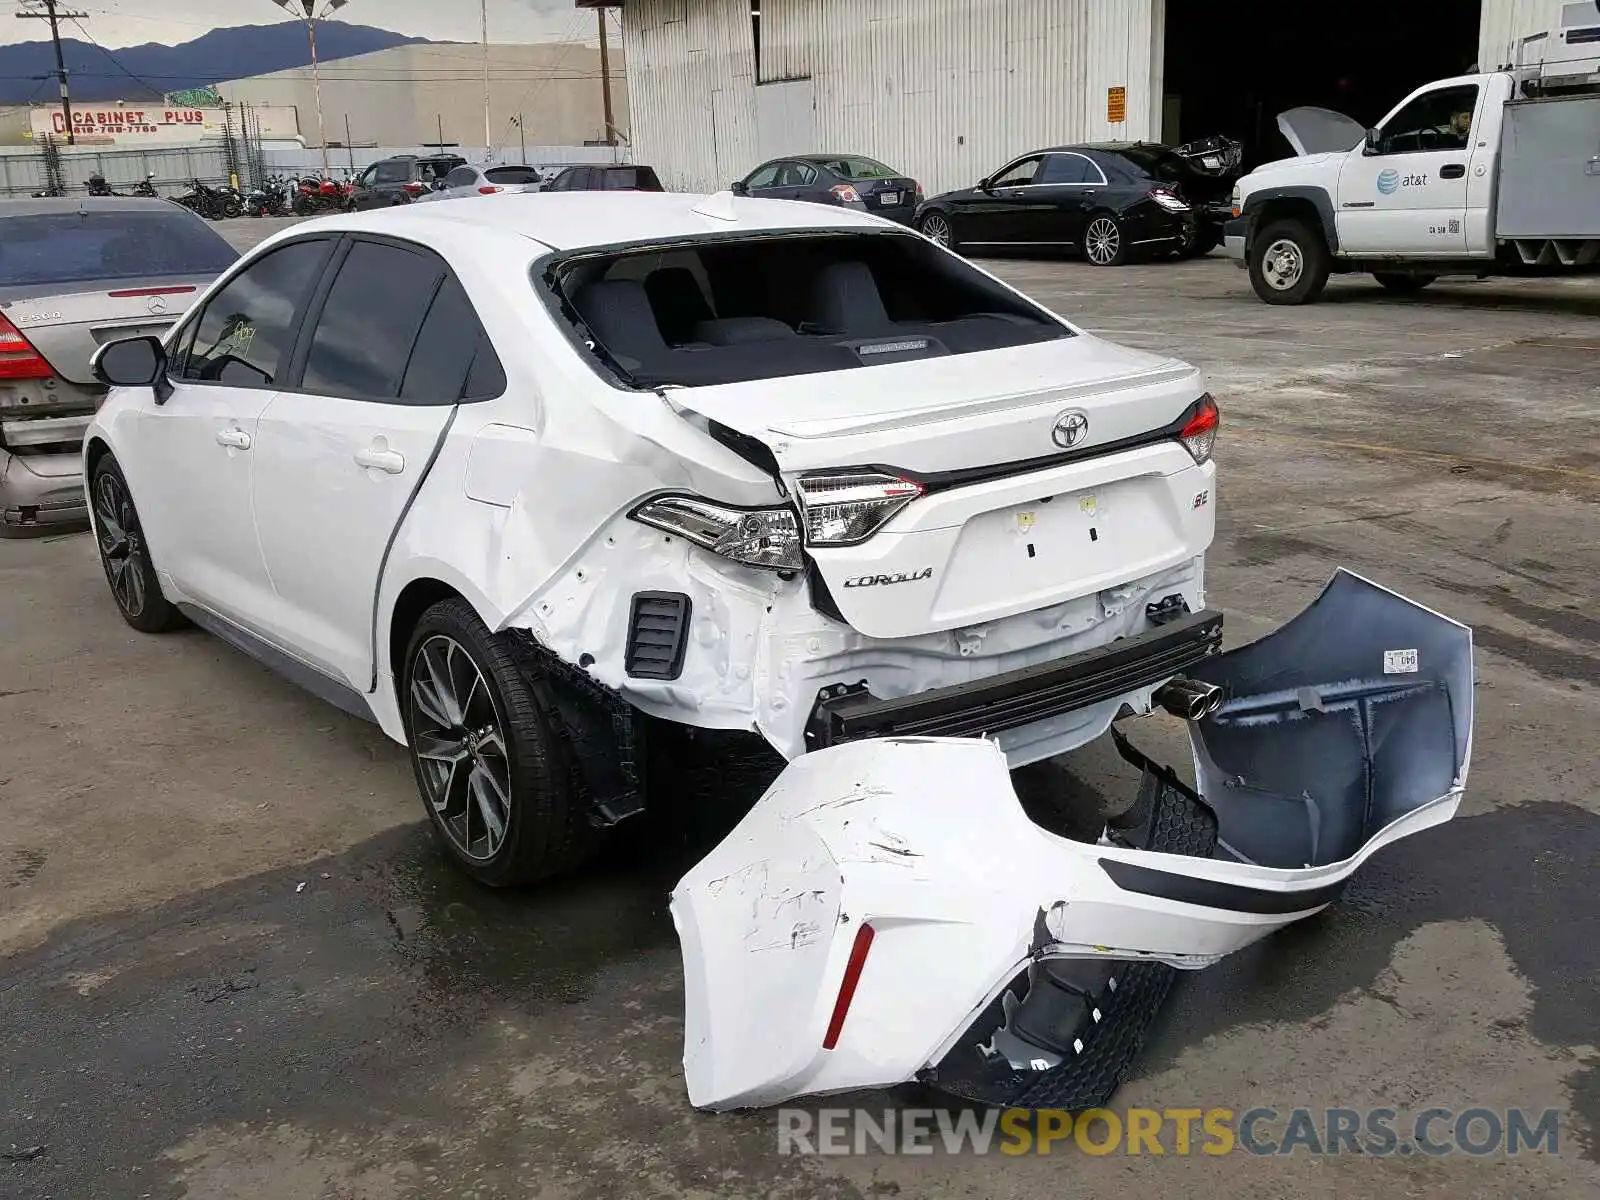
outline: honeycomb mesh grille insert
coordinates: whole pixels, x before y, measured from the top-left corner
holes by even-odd
[[[638,592],[632,598],[627,645],[625,651],[625,672],[631,678],[671,680],[680,677],[686,651],[691,605],[690,599],[686,594],[666,592]]]

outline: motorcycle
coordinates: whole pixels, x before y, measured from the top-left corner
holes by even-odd
[[[137,197],[154,198],[159,196],[154,184],[155,172],[150,172],[135,186],[132,194]]]
[[[274,175],[267,180],[263,186],[252,190],[245,198],[245,214],[254,217],[280,217],[288,215],[290,209],[288,197],[288,181]]]
[[[237,190],[226,187],[212,188],[196,178],[192,180],[188,191],[175,198],[176,202],[206,219],[215,221],[242,215],[244,210],[244,202]]]
[[[299,179],[292,209],[296,215],[307,216],[322,212],[342,212],[347,206],[347,194],[344,187],[336,180],[309,176]]]

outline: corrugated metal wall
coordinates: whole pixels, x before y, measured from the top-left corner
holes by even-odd
[[[653,165],[669,190],[708,190],[723,187],[755,165],[754,56],[748,0],[648,0],[623,8],[623,38],[627,67],[633,161]]]
[[[761,72],[764,82],[807,76],[815,80],[817,149],[868,153],[910,173],[931,193],[969,184],[1025,150],[1062,142],[1159,136],[1163,0],[762,0]],[[652,161],[670,187],[700,190],[723,187],[766,157],[756,137],[753,42],[748,0],[637,0],[623,9],[636,161]],[[1108,121],[1108,88],[1126,87],[1126,120]]]
[[[1492,69],[1514,62],[1516,44],[1521,38],[1551,29],[1559,24],[1563,0],[1482,0],[1478,61],[1482,69]]]

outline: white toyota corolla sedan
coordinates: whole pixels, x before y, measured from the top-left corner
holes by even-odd
[[[94,366],[113,391],[88,432],[84,454],[95,536],[115,601],[131,626],[155,633],[190,619],[408,746],[428,817],[450,855],[485,884],[525,883],[576,865],[604,830],[650,803],[645,746],[674,726],[766,743],[786,765],[734,831],[672,893],[687,979],[685,1075],[693,1103],[718,1108],[919,1078],[993,1102],[1084,1107],[1108,1098],[1177,968],[1198,968],[1322,907],[1375,848],[1452,816],[1465,784],[1473,722],[1470,631],[1344,571],[1291,624],[1250,646],[1220,654],[1222,615],[1205,606],[1203,564],[1214,530],[1218,410],[1194,367],[1104,342],[922,236],[869,215],[730,195],[505,195],[484,203],[411,206],[302,223],[264,242],[210,288],[171,332],[103,346]],[[1061,837],[1024,815],[1010,772],[1080,745],[1155,707],[1189,720],[1196,787],[1115,738],[1144,778],[1136,801],[1094,838]]]

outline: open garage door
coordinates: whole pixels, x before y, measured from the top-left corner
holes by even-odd
[[[1345,0],[1341,4],[1296,5],[1274,0],[1237,0],[1224,8],[1194,0],[1167,0],[1164,41],[1164,95],[1162,140],[1176,144],[1220,133],[1244,143],[1244,168],[1295,153],[1277,129],[1276,114],[1298,106],[1316,106],[1345,113],[1366,127],[1376,122],[1418,84],[1471,70],[1477,53],[1481,5],[1473,0]]]

